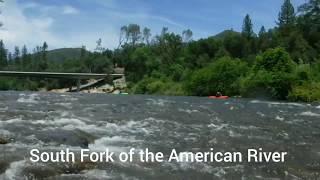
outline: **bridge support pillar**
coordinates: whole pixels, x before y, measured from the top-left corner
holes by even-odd
[[[80,91],[81,82],[80,79],[77,79],[77,92],[81,92]]]

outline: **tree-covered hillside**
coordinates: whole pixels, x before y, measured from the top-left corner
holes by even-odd
[[[49,51],[48,52],[48,61],[61,62],[63,62],[67,60],[78,59],[80,58],[81,54],[81,48],[60,48],[62,49],[57,49]]]
[[[140,94],[185,95],[205,96],[214,95],[219,91],[228,96],[265,97],[284,100],[303,101],[320,101],[320,0],[309,0],[296,9],[292,6],[290,0],[284,0],[277,21],[277,27],[266,29],[263,25],[257,34],[253,30],[255,17],[245,16],[243,23],[242,32],[236,32],[231,29],[205,39],[192,40],[192,30],[186,30],[179,34],[170,32],[168,28],[163,28],[160,34],[152,35],[152,31],[148,28],[143,28],[136,24],[130,24],[120,29],[119,46],[113,50],[105,50],[101,45],[101,41],[97,42],[96,52],[88,52],[84,47],[71,52],[62,51],[54,53],[55,58],[51,57],[47,44],[35,48],[32,53],[28,53],[26,47],[18,48],[12,53],[5,51],[4,41],[0,43],[0,65],[2,70],[51,71],[104,73],[112,71],[114,67],[125,67],[130,92]],[[50,83],[27,79],[6,79],[2,78],[0,82],[0,89],[35,90],[40,87],[54,88],[66,86],[69,82],[50,80]],[[65,61],[58,61],[58,59],[65,59]],[[57,59],[52,62],[48,59]]]

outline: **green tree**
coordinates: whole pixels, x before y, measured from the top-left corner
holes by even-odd
[[[246,63],[242,62],[238,59],[232,59],[229,57],[223,57],[218,60],[210,65],[202,69],[195,71],[192,75],[190,80],[186,83],[186,88],[191,95],[196,95],[203,96],[214,95],[218,92],[222,92],[222,93],[230,96],[235,95],[239,95],[240,83],[240,77],[244,76],[247,72],[247,67]]]
[[[27,64],[31,63],[27,61],[29,61],[28,56],[28,51],[26,45],[24,45],[21,51],[21,55],[22,67],[24,70],[26,68]]]
[[[266,30],[264,26],[262,26],[259,32],[258,43],[257,47],[260,52],[262,52],[266,50],[268,47],[269,49],[269,43],[268,32],[267,34]]]
[[[14,49],[13,60],[14,58],[14,63],[17,69],[20,69],[21,67],[21,61],[20,50],[18,46],[15,46]]]
[[[143,30],[143,38],[144,44],[145,42],[148,46],[150,44],[151,30],[149,28],[145,27]]]
[[[258,36],[259,34],[259,37],[265,36],[266,34],[266,30],[264,26],[262,26],[260,30]]]
[[[104,49],[102,45],[102,40],[100,37],[96,42],[96,46],[95,51],[96,51],[100,53],[104,52],[105,51],[105,47]]]
[[[191,41],[192,40],[193,32],[189,29],[185,30],[182,32],[182,39],[184,43],[187,43]]]
[[[120,48],[123,44],[128,42],[129,35],[128,34],[128,28],[127,26],[123,26],[120,28],[119,43],[118,48]]]
[[[5,68],[8,64],[7,55],[7,50],[6,50],[3,42],[1,39],[0,44],[0,67],[1,69]]]
[[[129,24],[127,28],[127,31],[128,39],[130,39],[131,43],[131,45],[135,46],[140,39],[141,37],[141,33],[140,26],[136,24]]]
[[[83,61],[87,54],[86,46],[82,46],[80,52],[80,60]]]
[[[303,34],[303,36],[308,42],[311,47],[316,51],[318,55],[313,55],[313,58],[319,58],[316,56],[319,56],[320,52],[320,4],[320,0],[309,0],[309,1],[299,7],[299,11],[300,15],[298,18],[298,25],[300,30]]]
[[[295,11],[293,6],[290,0],[284,0],[284,2],[281,8],[281,10],[278,16],[278,24],[280,27],[293,26],[295,23],[295,19],[296,19],[295,15]]]
[[[282,48],[276,48],[274,49],[270,49],[265,52],[260,56],[257,57],[256,63],[251,73],[241,81],[241,91],[242,95],[247,96],[261,96],[274,98],[286,100],[294,84],[294,77],[293,73],[295,68],[295,64],[291,59],[289,54]]]
[[[245,38],[250,39],[252,39],[254,36],[253,25],[250,17],[249,14],[247,14],[244,19],[242,29],[242,34]]]
[[[264,70],[270,72],[282,72],[289,73],[293,72],[294,68],[294,63],[290,57],[289,53],[287,52],[282,48],[276,48],[274,49],[270,49],[263,53],[262,56],[258,56],[257,59],[255,67],[256,70]]]
[[[47,52],[48,48],[48,44],[45,42],[44,42],[41,48],[41,57],[42,55],[40,65],[39,67],[41,71],[43,71],[47,70],[48,66]]]
[[[319,25],[320,23],[320,0],[309,0],[309,2],[307,2],[299,7],[299,12],[309,20],[310,20],[314,23]]]
[[[156,45],[157,50],[161,58],[162,63],[163,63],[165,70],[168,70],[167,67],[168,66],[172,65],[174,63],[182,49],[182,37],[179,35],[172,33],[164,33],[163,35],[159,36],[158,37],[158,41]]]
[[[8,52],[7,64],[9,65],[10,64],[13,62],[13,56],[11,52]]]

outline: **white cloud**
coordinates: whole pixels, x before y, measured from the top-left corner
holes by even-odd
[[[81,45],[85,45],[88,49],[93,50],[96,45],[95,41],[102,37],[104,47],[107,48],[112,49],[118,46],[119,28],[123,25],[130,23],[136,23],[149,26],[152,30],[161,30],[162,26],[171,26],[176,28],[179,30],[184,26],[182,25],[162,16],[151,15],[144,11],[127,12],[125,11],[117,11],[113,9],[105,12],[103,19],[110,19],[104,23],[101,23],[101,17],[86,17],[84,21],[69,22],[71,20],[60,15],[65,14],[74,14],[80,11],[70,6],[56,6],[30,2],[18,3],[17,0],[7,0],[1,9],[3,9],[3,14],[0,15],[0,21],[4,22],[4,27],[0,29],[0,39],[3,39],[7,48],[12,51],[15,45],[20,47],[26,44],[30,52],[35,47],[42,44],[45,40],[49,45],[49,49],[73,47],[81,47]],[[116,5],[110,2],[109,6],[117,7]],[[78,18],[85,15],[81,13]],[[43,11],[40,9],[46,9]],[[31,14],[26,14],[31,12]]]
[[[4,40],[6,45],[9,50],[12,50],[15,45],[20,46],[26,44],[30,49],[34,47],[43,43],[43,41],[47,41],[53,44],[58,44],[59,40],[50,32],[50,27],[54,24],[54,19],[50,17],[32,18],[27,18],[23,13],[23,7],[19,7],[16,0],[9,1],[5,1],[5,4],[3,8],[3,14],[1,14],[1,19],[4,25],[0,30],[0,39]]]
[[[68,15],[74,14],[78,14],[79,12],[79,10],[71,6],[64,6],[63,9],[62,13]]]
[[[6,46],[11,52],[14,48],[14,46],[20,46],[27,45],[30,51],[37,46],[42,44],[45,40],[49,45],[49,49],[61,48],[68,47],[81,47],[81,45],[85,45],[89,50],[93,50],[95,48],[97,39],[102,38],[103,42],[103,46],[111,49],[117,46],[118,40],[118,30],[114,24],[108,24],[100,28],[99,32],[86,30],[82,30],[81,28],[74,28],[79,30],[74,32],[71,28],[69,34],[67,37],[63,31],[52,31],[56,28],[55,26],[60,22],[56,22],[57,20],[45,14],[40,15],[35,18],[28,17],[23,13],[26,8],[42,7],[40,4],[18,4],[15,0],[11,0],[5,2],[3,9],[3,14],[0,15],[0,19],[4,25],[0,30],[0,39],[4,40]]]

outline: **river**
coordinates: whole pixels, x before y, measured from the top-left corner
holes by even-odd
[[[320,179],[320,105],[311,104],[276,102],[246,99],[212,100],[206,98],[190,97],[140,96],[105,95],[101,94],[66,94],[19,92],[0,92],[0,138],[7,143],[0,144],[0,179],[8,180],[33,179],[125,179],[252,179]],[[98,163],[33,163],[29,161],[30,150],[36,148],[44,151],[53,152],[67,148],[76,151],[82,148],[99,151],[107,148],[115,152],[127,151],[131,148],[140,149],[148,148],[155,152],[163,152],[167,157],[173,148],[180,152],[205,152],[213,148],[217,151],[233,151],[246,152],[248,148],[261,148],[270,151],[288,151],[288,157],[284,163],[251,163],[177,162],[145,163],[137,161],[130,162]]]

